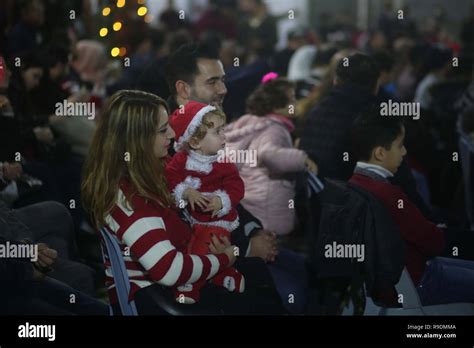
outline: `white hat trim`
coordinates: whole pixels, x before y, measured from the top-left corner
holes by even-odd
[[[201,125],[203,117],[207,114],[217,109],[216,107],[211,105],[207,105],[198,111],[189,124],[184,133],[179,139],[177,139],[174,145],[175,151],[180,151],[186,141],[187,143],[200,125]]]

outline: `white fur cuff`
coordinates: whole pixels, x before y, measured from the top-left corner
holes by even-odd
[[[218,190],[214,192],[212,192],[220,198],[222,203],[222,207],[217,213],[217,217],[221,218],[229,213],[232,207],[231,204],[230,198],[226,192],[222,190]]]
[[[186,206],[187,205],[187,201],[183,199],[183,195],[185,190],[189,188],[194,188],[192,189],[198,190],[201,186],[201,179],[189,176],[188,175],[185,180],[177,185],[173,191],[172,194],[175,199],[176,206],[182,208]]]

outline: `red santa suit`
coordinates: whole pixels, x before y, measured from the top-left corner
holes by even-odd
[[[239,226],[238,214],[236,208],[237,205],[244,196],[244,183],[240,176],[236,165],[232,163],[221,163],[219,155],[209,156],[205,156],[190,150],[190,153],[180,152],[176,153],[167,166],[166,172],[170,191],[171,191],[177,206],[181,208],[187,207],[187,214],[192,225],[199,224],[210,226],[217,226],[231,232]],[[214,218],[209,212],[205,213],[196,205],[195,210],[191,210],[186,201],[182,198],[184,191],[188,188],[192,188],[206,195],[212,196],[213,195],[220,197],[222,204],[222,209],[220,209]]]
[[[236,206],[244,196],[244,183],[240,176],[236,164],[227,162],[221,153],[209,156],[202,155],[194,151],[183,151],[183,147],[190,139],[202,122],[204,115],[217,109],[213,106],[191,101],[183,109],[179,109],[172,114],[170,124],[176,134],[175,149],[178,151],[168,163],[165,171],[169,189],[172,193],[177,207],[185,209],[185,214],[193,229],[193,235],[188,245],[188,252],[200,255],[209,254],[209,245],[212,233],[219,237],[226,236],[230,241],[230,233],[239,226],[239,221]],[[204,212],[198,205],[194,206],[195,210],[191,209],[183,195],[187,188],[195,189],[204,195],[220,197],[222,207],[213,218],[211,212]],[[229,291],[243,292],[245,283],[242,275],[233,268],[227,268],[211,280],[215,284],[226,287]],[[184,303],[195,303],[199,298],[199,290],[204,284],[195,283],[189,292],[185,288],[177,289],[176,300],[181,303],[178,297],[183,296],[190,301]]]

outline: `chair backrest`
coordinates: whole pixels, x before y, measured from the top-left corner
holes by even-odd
[[[366,297],[366,306],[364,312],[364,316],[381,315],[424,315],[422,305],[415,286],[406,268],[404,268],[399,281],[395,286],[396,289],[399,295],[403,295],[402,302],[402,308],[391,308],[381,307],[374,303],[370,297]]]
[[[115,287],[122,315],[127,316],[134,316],[138,315],[134,301],[129,302],[130,282],[123,257],[119,244],[115,236],[108,232],[106,228],[102,227],[100,231],[106,246],[106,252],[111,265],[111,269],[115,284]]]
[[[471,228],[474,228],[474,199],[473,195],[474,185],[474,146],[468,136],[468,135],[460,131],[459,146],[463,175],[464,188],[466,207],[466,211],[467,215]]]
[[[422,306],[418,293],[414,284],[406,268],[404,268],[399,281],[395,286],[399,296],[402,295],[402,305],[404,309],[413,308],[418,308]]]

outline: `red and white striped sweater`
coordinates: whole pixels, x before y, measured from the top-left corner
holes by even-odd
[[[204,279],[210,279],[228,265],[230,259],[224,254],[214,255],[210,254],[201,256],[197,255],[186,254],[186,248],[191,236],[191,228],[179,218],[176,210],[169,208],[164,208],[137,195],[132,198],[131,206],[125,203],[125,197],[130,188],[128,182],[122,182],[115,205],[111,212],[106,218],[106,228],[117,237],[121,248],[131,285],[129,301],[133,299],[137,290],[156,283],[166,286],[177,286],[185,284],[191,284]],[[110,261],[105,260],[106,282],[112,304],[117,302],[114,280],[112,276]]]

